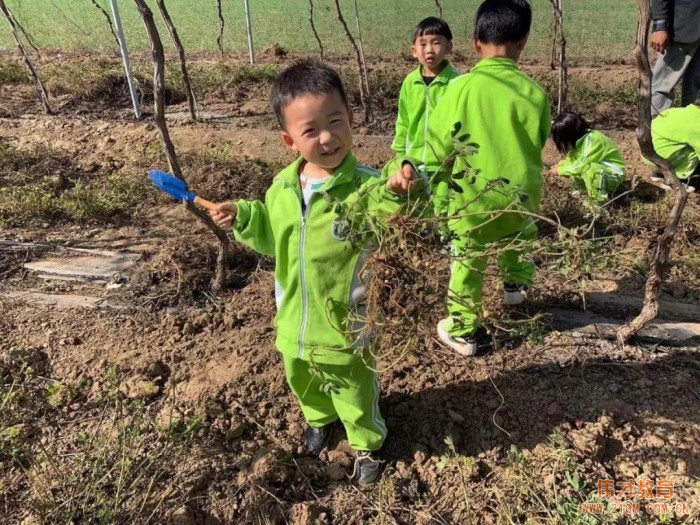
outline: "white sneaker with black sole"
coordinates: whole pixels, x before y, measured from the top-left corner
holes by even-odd
[[[450,319],[447,318],[440,321],[437,326],[437,331],[440,341],[461,355],[466,356],[473,356],[477,354],[478,347],[476,334],[471,336],[461,337],[452,336],[447,329]]]
[[[513,306],[517,305],[522,304],[527,297],[530,288],[526,285],[522,285],[506,283],[504,286],[504,305],[509,306]]]

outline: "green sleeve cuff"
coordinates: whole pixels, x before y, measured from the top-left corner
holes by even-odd
[[[251,208],[249,202],[241,199],[241,200],[236,201],[236,205],[237,211],[235,219],[233,223],[233,228],[234,232],[240,232],[247,227],[251,217]]]

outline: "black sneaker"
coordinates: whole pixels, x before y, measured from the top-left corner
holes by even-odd
[[[378,480],[381,470],[382,461],[379,460],[375,452],[368,451],[358,451],[354,466],[352,478],[357,479],[360,484],[365,485],[374,483]]]
[[[302,438],[303,444],[306,449],[308,454],[314,456],[318,456],[327,445],[330,439],[332,432],[332,423],[319,428],[308,426]]]

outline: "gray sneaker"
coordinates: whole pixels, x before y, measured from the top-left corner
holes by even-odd
[[[358,480],[359,484],[364,485],[372,484],[376,482],[380,475],[382,461],[378,459],[375,453],[370,451],[358,451],[354,466],[352,478]]]

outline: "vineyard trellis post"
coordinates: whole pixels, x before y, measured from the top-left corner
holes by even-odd
[[[617,339],[622,344],[628,341],[659,314],[658,295],[667,266],[673,239],[676,232],[687,201],[687,192],[678,179],[670,162],[660,157],[654,149],[651,132],[651,89],[652,71],[648,55],[648,42],[650,23],[650,0],[637,0],[639,15],[639,22],[635,50],[636,63],[639,74],[638,118],[637,137],[642,155],[662,171],[665,182],[674,191],[675,199],[664,230],[657,240],[645,288],[644,303],[639,315],[628,324],[620,328],[617,333]]]
[[[48,94],[43,83],[40,78],[17,32],[18,25],[15,21],[10,10],[5,4],[4,0],[0,0],[0,9],[10,28],[13,37],[19,50],[22,55],[25,64],[35,81],[36,86],[40,96],[42,104],[46,113],[51,115],[52,111],[48,99]]]
[[[165,62],[162,42],[153,18],[153,13],[147,5],[144,0],[133,0],[146,27],[151,45],[154,71],[154,102],[155,122],[161,138],[162,145],[170,167],[170,172],[179,179],[185,181],[176,154],[174,145],[170,137],[165,117]],[[215,272],[212,282],[212,291],[218,293],[223,289],[226,281],[226,271],[229,260],[230,246],[230,241],[226,232],[217,226],[209,215],[189,201],[184,201],[185,208],[200,220],[212,231],[219,241],[219,246]]]
[[[135,115],[137,119],[141,118],[142,114],[135,82],[129,58],[128,50],[122,27],[117,0],[110,0],[111,7],[114,25],[116,31],[120,49],[131,97]]]
[[[255,64],[255,57],[253,39],[252,26],[251,22],[249,0],[244,0],[245,15],[247,36],[249,52],[250,60],[251,65]]]

